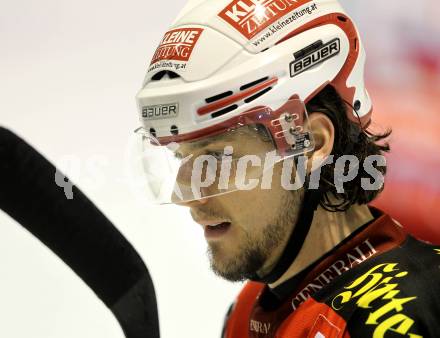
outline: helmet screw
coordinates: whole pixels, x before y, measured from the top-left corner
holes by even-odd
[[[291,127],[289,130],[290,134],[294,135],[297,134],[297,131],[295,127]]]
[[[293,115],[291,114],[286,114],[285,117],[285,121],[289,123],[293,121]]]
[[[179,133],[178,127],[174,125],[172,125],[170,129],[171,134],[174,135],[178,135]]]

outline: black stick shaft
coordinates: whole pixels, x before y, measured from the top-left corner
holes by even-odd
[[[149,272],[141,258],[132,246],[114,226],[79,189],[73,186],[73,199],[67,199],[64,190],[55,183],[56,168],[32,147],[12,132],[0,127],[0,208],[12,217],[48,247],[75,271],[116,316],[127,338],[159,337],[158,313],[154,288]]]

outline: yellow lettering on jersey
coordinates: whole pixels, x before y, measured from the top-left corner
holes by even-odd
[[[416,299],[416,297],[409,297],[405,298],[397,299],[391,298],[390,302],[389,302],[377,310],[369,314],[369,316],[366,322],[366,324],[373,325],[377,325],[378,323],[379,318],[380,318],[391,311],[394,310],[397,312],[401,312],[403,309],[403,305],[408,302],[414,299]]]
[[[402,335],[406,335],[415,321],[411,319],[405,315],[401,314],[397,314],[381,322],[375,330],[373,334],[373,338],[381,338],[385,337],[385,333],[391,331]],[[409,334],[409,337],[416,338],[423,338],[422,336],[413,334]]]
[[[398,283],[395,279],[404,277],[408,275],[408,271],[399,271],[397,263],[384,263],[375,266],[344,288],[346,290],[335,296],[332,302],[333,309],[338,310],[342,309],[346,303],[356,299],[356,305],[360,308],[367,309],[371,309],[369,315],[365,324],[377,326],[373,334],[373,338],[379,338],[384,337],[385,333],[391,331],[414,338],[420,338],[422,337],[408,332],[415,321],[402,313],[405,304],[417,298],[417,297],[396,298],[400,292]],[[373,309],[372,303],[377,299],[389,301],[379,308]],[[392,315],[390,318],[384,315]]]

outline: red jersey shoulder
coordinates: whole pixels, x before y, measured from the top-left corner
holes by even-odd
[[[259,294],[261,293],[265,286],[264,284],[251,281],[248,281],[240,292],[236,300],[231,306],[226,317],[222,337],[225,338],[243,338],[248,336],[248,325],[243,323],[249,322],[250,316]]]

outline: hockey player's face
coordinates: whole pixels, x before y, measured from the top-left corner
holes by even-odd
[[[262,189],[258,187],[249,191],[240,190],[222,195],[206,198],[182,204],[189,207],[193,219],[203,227],[208,246],[208,253],[213,271],[227,280],[237,281],[246,279],[256,273],[262,274],[269,272],[280,256],[285,246],[296,221],[300,204],[302,191],[287,191],[280,186],[281,166],[277,164],[274,169],[274,181],[270,189]],[[261,143],[251,137],[244,140],[237,138],[236,142],[237,148],[245,141],[247,146],[261,147]]]
[[[217,197],[210,198],[205,204],[191,207],[191,213],[196,221],[201,217],[230,222],[226,225],[220,225],[218,230],[205,225],[205,234],[208,244],[208,252],[212,269],[220,276],[231,281],[238,281],[247,279],[256,273],[265,274],[271,271],[273,266],[281,255],[296,221],[300,202],[299,192],[271,189],[267,190],[240,191]]]

